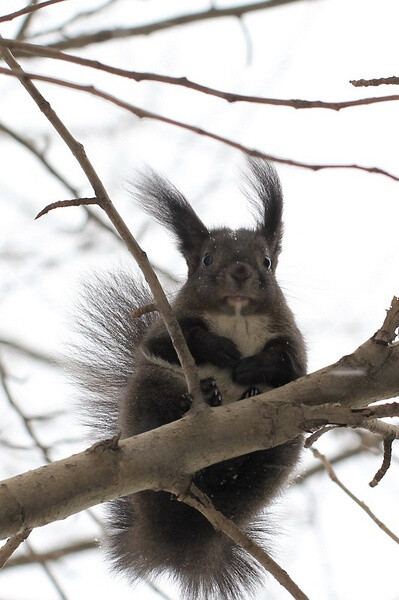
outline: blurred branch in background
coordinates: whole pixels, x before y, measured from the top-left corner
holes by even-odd
[[[214,19],[229,17],[241,18],[246,14],[252,12],[265,10],[289,4],[296,3],[302,0],[267,0],[267,1],[251,3],[242,5],[223,8],[218,8],[212,7],[207,10],[185,14],[165,19],[144,25],[130,27],[106,29],[92,33],[80,34],[74,37],[69,35],[66,40],[65,38],[47,45],[50,47],[59,49],[78,48],[86,47],[91,44],[102,43],[112,40],[145,35],[188,24]],[[63,0],[51,0],[55,2]]]

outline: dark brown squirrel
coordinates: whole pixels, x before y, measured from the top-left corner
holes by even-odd
[[[285,384],[306,373],[306,354],[303,339],[275,277],[282,237],[282,191],[276,171],[268,162],[249,158],[247,179],[251,203],[256,211],[256,226],[252,229],[207,229],[184,197],[173,185],[153,171],[139,176],[134,195],[144,210],[171,231],[188,266],[187,280],[173,301],[173,308],[199,370],[204,400],[213,406],[240,400]],[[181,418],[190,408],[191,401],[177,356],[161,318],[152,312],[135,321],[130,314],[135,307],[152,302],[151,294],[126,273],[115,273],[88,285],[80,326],[87,340],[80,353],[78,378],[92,398],[87,413],[102,437],[121,431],[124,438],[144,432]],[[115,567],[125,572],[132,581],[166,573],[179,583],[183,598],[236,600],[252,594],[262,581],[262,570],[249,555],[212,527],[200,513],[176,500],[167,492],[144,491],[109,503],[109,552]],[[296,464],[301,446],[301,437],[265,451],[258,451],[207,467],[193,476],[194,483],[208,495],[217,509],[265,545],[264,534],[273,529],[262,512],[278,494]]]

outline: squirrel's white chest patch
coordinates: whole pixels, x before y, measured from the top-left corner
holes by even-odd
[[[270,328],[270,318],[265,315],[252,315],[244,316],[240,314],[234,315],[224,315],[212,313],[206,313],[203,317],[212,332],[218,335],[226,337],[232,340],[235,344],[243,357],[251,356],[259,352],[271,337],[276,334]]]

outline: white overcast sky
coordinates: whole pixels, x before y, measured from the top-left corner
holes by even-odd
[[[225,18],[174,28],[147,36],[94,45],[71,52],[133,70],[182,76],[218,89],[268,97],[335,101],[399,93],[396,87],[354,89],[349,80],[399,75],[398,0],[307,0],[246,15],[241,19]],[[280,281],[308,342],[311,371],[355,349],[378,329],[393,295],[398,294],[399,254],[398,249],[399,183],[383,176],[352,170],[310,170],[277,165],[285,195],[285,239],[279,273]],[[45,204],[71,196],[22,147],[0,132],[0,339],[6,337],[48,352],[61,351],[69,330],[73,302],[80,279],[93,269],[131,261],[113,237],[86,223],[80,209],[60,210],[36,222],[32,219]],[[184,263],[160,227],[150,227],[129,200],[127,189],[136,168],[146,164],[165,173],[185,193],[207,225],[226,224],[236,228],[251,221],[240,187],[241,154],[218,142],[154,121],[144,121],[94,97],[44,84],[38,86],[85,148],[116,204],[154,263],[184,277]],[[308,110],[227,102],[184,89],[156,83],[135,83],[57,61],[32,60],[23,63],[29,69],[96,86],[148,110],[197,126],[273,155],[313,163],[357,164],[385,169],[399,176],[399,103],[393,102],[346,109],[339,112],[316,109]],[[323,475],[298,489],[294,488],[276,505],[276,544],[280,561],[312,600],[399,600],[397,546]],[[78,435],[76,410],[60,373],[7,352],[5,359],[14,377],[11,390],[30,415],[63,407],[68,415],[37,427],[45,442]],[[0,124],[7,124],[46,151],[48,159],[72,181],[83,197],[92,192],[72,157],[18,82],[0,75]],[[110,574],[101,553],[89,552],[52,565],[68,600],[121,598],[131,600],[160,598],[145,586],[133,589],[118,576]],[[367,486],[382,458],[371,455],[341,464],[338,475],[398,534],[398,463],[374,491]],[[210,7],[207,1],[120,0],[95,18],[76,22],[66,33],[140,24]],[[0,600],[55,600],[59,597],[40,567],[6,571],[0,576]],[[83,514],[32,533],[31,540],[35,550],[98,534],[96,526]],[[32,31],[41,31],[97,3],[89,1],[70,0],[44,10],[33,20]],[[1,451],[0,470],[4,478],[41,464],[41,456]],[[22,443],[28,443],[17,419],[0,395],[0,434]],[[331,454],[356,439],[350,433],[321,440],[318,447]],[[59,446],[54,459],[85,447],[86,440]],[[288,594],[271,581],[268,586],[270,600],[287,600]],[[24,5],[13,0],[0,0],[2,15]],[[0,24],[2,36],[15,35],[16,23]],[[169,583],[161,583],[173,599],[179,596]],[[216,8],[243,3],[215,1]],[[37,44],[56,38],[36,38]]]

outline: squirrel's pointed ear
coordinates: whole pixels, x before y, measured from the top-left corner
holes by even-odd
[[[151,169],[147,169],[144,173],[138,174],[132,187],[133,195],[145,212],[153,217],[162,225],[168,228],[174,235],[178,242],[180,250],[185,258],[189,268],[193,268],[199,263],[202,244],[209,238],[209,232],[186,199],[177,188],[166,179]]]
[[[249,168],[245,175],[246,190],[246,194],[252,205],[255,210],[257,230],[265,237],[269,245],[270,250],[276,255],[280,253],[283,228],[282,222],[283,196],[280,181],[276,171],[273,165],[265,160],[247,157],[247,164]]]

